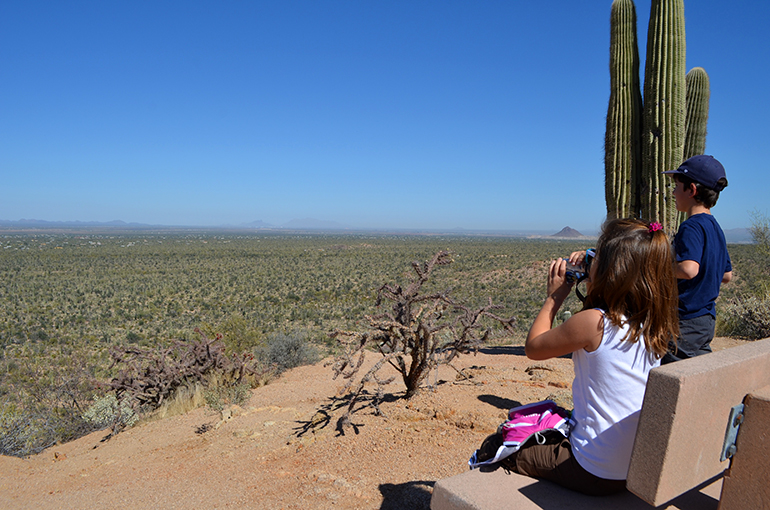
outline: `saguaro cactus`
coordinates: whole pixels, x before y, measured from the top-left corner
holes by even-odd
[[[710,90],[708,73],[701,67],[695,67],[686,74],[686,131],[683,160],[696,155],[705,154],[706,146],[707,125],[709,108]]]
[[[695,67],[688,72],[686,76],[686,129],[683,161],[695,155],[705,154],[710,92],[708,73],[701,67]],[[686,213],[678,211],[678,225],[686,219]]]
[[[639,74],[639,58],[636,27],[637,21],[635,7],[632,0],[614,0],[611,9],[610,66],[611,91],[606,122],[605,143],[605,194],[608,219],[638,215],[639,203],[638,185],[640,170],[640,140],[642,105]]]
[[[668,232],[673,232],[679,223],[672,193],[673,181],[660,173],[675,168],[683,161],[685,130],[685,36],[683,0],[652,0],[648,33],[647,56],[645,71],[643,128],[642,135],[642,163],[640,196],[642,218],[660,221]]]

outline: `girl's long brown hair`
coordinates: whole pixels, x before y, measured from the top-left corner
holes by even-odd
[[[597,308],[604,310],[609,321],[618,326],[628,322],[630,329],[624,341],[636,342],[642,334],[647,350],[659,357],[663,356],[668,349],[669,342],[675,342],[679,334],[678,317],[678,293],[675,275],[675,258],[671,244],[663,230],[656,230],[647,223],[634,219],[615,219],[604,224],[596,249],[596,258],[592,263],[597,265],[585,302],[584,309]]]

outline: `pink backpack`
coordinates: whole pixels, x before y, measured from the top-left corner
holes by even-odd
[[[489,437],[478,451],[474,452],[468,463],[471,469],[484,465],[496,463],[516,452],[530,438],[534,436],[539,445],[545,443],[545,433],[549,431],[555,431],[567,438],[574,423],[569,412],[555,404],[551,399],[514,408],[509,411],[508,420],[499,426],[497,434]]]

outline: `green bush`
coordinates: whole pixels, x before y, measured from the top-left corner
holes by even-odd
[[[255,353],[258,359],[269,366],[273,366],[278,374],[295,367],[314,363],[318,361],[320,357],[318,350],[310,341],[307,334],[303,332],[295,332],[291,334],[279,333],[274,333],[270,335],[264,345],[255,349]]]
[[[751,212],[752,220],[752,224],[749,229],[752,236],[753,241],[756,246],[758,251],[766,257],[770,257],[770,218],[758,211]]]
[[[217,326],[205,323],[199,327],[208,337],[214,337],[218,334],[221,335],[221,341],[225,347],[226,353],[231,354],[240,355],[246,352],[250,352],[254,347],[260,344],[261,335],[257,327],[251,324],[242,317],[238,315],[228,316],[228,318]]]

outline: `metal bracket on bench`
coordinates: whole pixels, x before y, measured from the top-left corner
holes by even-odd
[[[744,419],[744,404],[738,404],[731,409],[728,422],[721,454],[720,461],[724,461],[732,457],[736,451],[736,440],[739,428]]]

